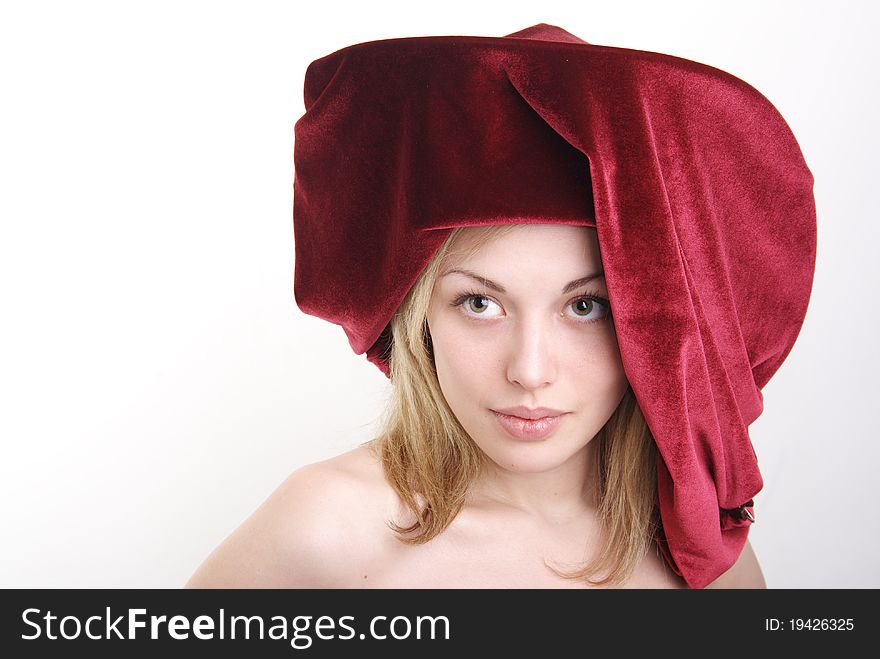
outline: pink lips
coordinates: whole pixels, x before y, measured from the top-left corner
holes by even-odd
[[[565,413],[560,411],[547,408],[539,408],[532,410],[521,407],[516,408],[507,408],[503,412],[492,410],[502,427],[512,436],[518,439],[533,440],[541,440],[552,434],[560,424]]]

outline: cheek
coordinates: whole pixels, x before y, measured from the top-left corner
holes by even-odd
[[[439,380],[443,389],[464,389],[472,393],[480,389],[482,384],[495,372],[494,365],[498,364],[497,341],[490,341],[469,329],[455,324],[439,327],[437,332],[432,332],[435,360]]]
[[[557,357],[558,365],[557,377],[563,380],[573,387],[574,391],[584,393],[588,398],[607,397],[612,400],[620,397],[628,385],[617,342],[612,330],[604,328],[591,328],[572,331],[558,347]]]

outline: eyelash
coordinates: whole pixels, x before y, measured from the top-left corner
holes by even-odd
[[[609,317],[611,313],[610,302],[605,298],[593,294],[585,293],[570,300],[567,304],[567,306],[582,299],[587,299],[601,303],[607,310],[606,314],[601,317],[588,320],[581,320],[577,321],[587,324],[603,321]],[[455,308],[461,308],[466,301],[473,297],[479,297],[489,299],[493,299],[489,296],[472,290],[466,291],[459,295],[450,305]],[[474,319],[475,317],[466,313],[462,311],[468,319]]]

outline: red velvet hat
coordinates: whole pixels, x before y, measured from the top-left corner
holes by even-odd
[[[731,74],[697,62],[653,52],[592,45],[556,26],[540,24],[504,37],[442,36],[391,39],[355,44],[311,62],[304,77],[305,114],[295,123],[294,177],[295,299],[302,311],[342,326],[353,349],[388,374],[389,321],[413,284],[454,227],[511,223],[590,225],[596,229],[623,367],[659,449],[658,490],[662,527],[655,538],[671,568],[693,588],[704,588],[732,566],[741,552],[754,516],[753,497],[764,487],[747,427],[763,412],[762,389],[792,349],[806,314],[814,275],[817,233],[812,174],[786,121],[760,92]]]

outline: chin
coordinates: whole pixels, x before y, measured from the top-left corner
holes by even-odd
[[[487,458],[491,460],[499,466],[511,472],[524,474],[535,473],[541,473],[552,470],[562,465],[585,446],[579,446],[574,448],[554,440],[554,436],[544,440],[536,441],[522,441],[510,440],[510,446],[494,446],[490,453],[480,446]]]

